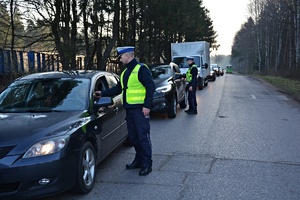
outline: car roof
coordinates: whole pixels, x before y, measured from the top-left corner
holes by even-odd
[[[94,77],[96,76],[103,75],[111,74],[113,73],[104,71],[98,70],[70,70],[68,71],[57,71],[45,72],[35,73],[21,77],[20,79],[26,79],[45,78],[89,78],[89,79]]]

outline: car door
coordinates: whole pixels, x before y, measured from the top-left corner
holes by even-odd
[[[127,134],[126,116],[126,112],[122,104],[122,95],[120,94],[118,95],[113,97],[113,100],[115,108],[113,108],[117,111],[119,122],[119,134],[115,137],[119,140],[123,139]],[[117,84],[119,80],[119,76],[118,76],[114,74],[109,74],[111,75],[107,76],[107,80],[110,87],[114,87]]]
[[[182,101],[180,100],[184,99],[185,95],[185,81],[183,77],[182,77],[178,79],[175,79],[175,83],[177,88],[178,100],[178,101]],[[172,77],[175,77],[175,74],[181,74],[181,72],[178,66],[174,64],[173,67],[172,65],[174,76]]]
[[[109,106],[103,107],[100,108],[97,113],[97,122],[100,129],[98,133],[99,156],[100,161],[118,144],[119,144],[122,139],[122,135],[121,130],[122,127],[121,120],[123,109],[121,101],[121,94],[112,97],[113,104]],[[116,78],[112,75],[106,75],[99,78],[96,82],[94,90],[103,90],[108,89],[114,87],[117,83]]]

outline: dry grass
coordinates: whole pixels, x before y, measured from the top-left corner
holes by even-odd
[[[300,81],[287,78],[278,77],[272,76],[260,76],[256,75],[255,77],[259,78],[269,83],[279,89],[293,96],[298,100],[300,100]]]

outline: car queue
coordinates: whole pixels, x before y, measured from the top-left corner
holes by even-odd
[[[185,78],[185,74],[187,66],[183,67],[178,65],[173,62],[168,63],[170,64],[148,64],[149,67],[152,73],[156,88],[153,99],[152,107],[151,108],[151,112],[156,113],[166,114],[168,118],[175,118],[177,114],[177,108],[183,109],[187,107],[188,101],[187,83]],[[209,81],[216,81],[217,77],[222,76],[225,74],[222,68],[215,64],[210,64],[210,70]],[[214,67],[217,66],[217,68]]]
[[[32,74],[17,79],[5,88],[0,94],[0,124],[1,128],[0,141],[0,199],[32,198],[53,195],[69,190],[79,193],[89,193],[93,188],[97,172],[96,167],[119,145],[127,139],[125,112],[121,100],[121,95],[110,97],[103,97],[98,100],[94,98],[93,91],[102,90],[114,87],[120,78],[117,74],[100,71],[82,71],[49,72]],[[165,114],[170,118],[176,118],[178,105],[181,109],[186,108],[188,98],[186,76],[177,64],[172,62],[168,64],[149,65],[155,85],[155,91],[150,111]]]

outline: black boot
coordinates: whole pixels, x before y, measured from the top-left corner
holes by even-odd
[[[191,109],[192,110],[186,113],[190,114],[197,114],[197,107],[193,107],[195,108]]]
[[[186,113],[188,113],[192,111],[193,109],[192,110],[190,106],[188,110],[185,110]]]

